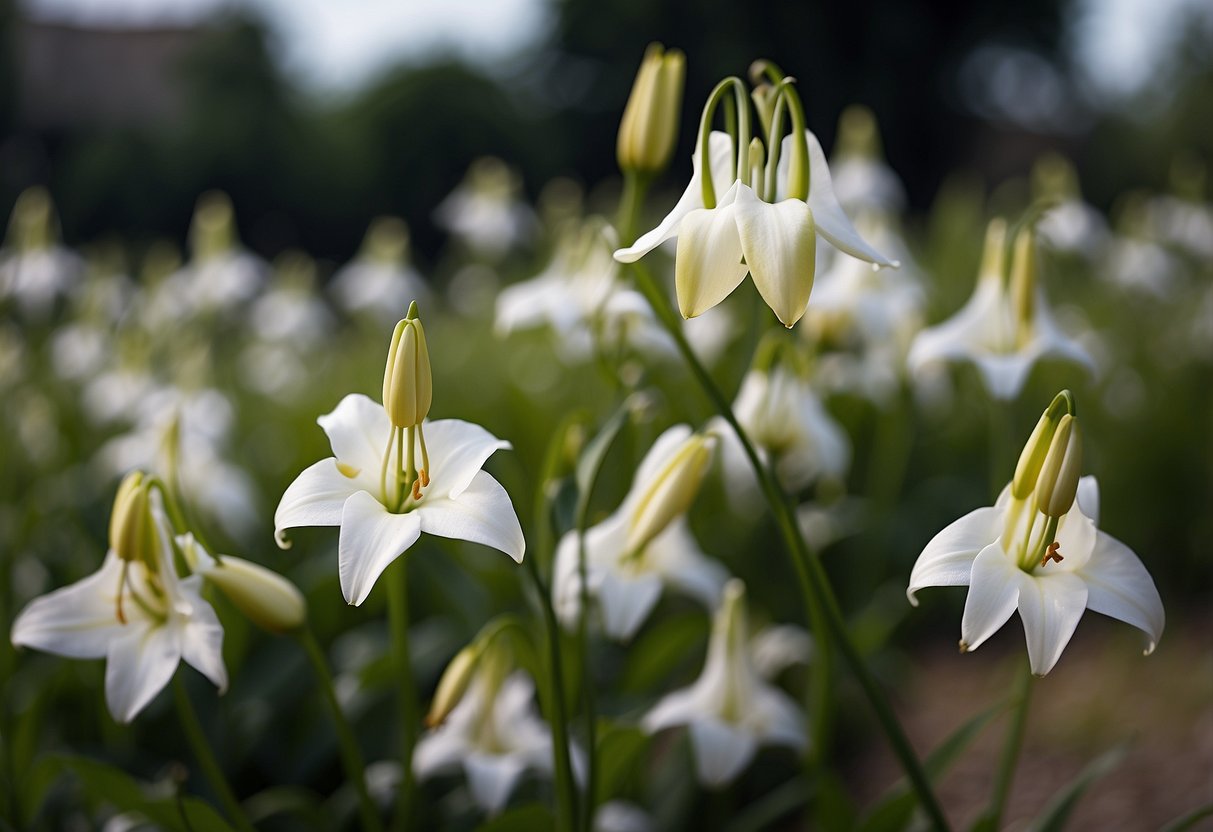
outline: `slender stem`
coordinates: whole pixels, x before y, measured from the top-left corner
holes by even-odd
[[[539,574],[535,558],[524,558],[529,574],[539,597],[548,649],[546,696],[550,710],[549,719],[553,734],[553,756],[558,795],[558,808],[562,829],[572,832],[577,827],[578,807],[578,795],[572,772],[568,736],[568,711],[564,696],[564,677],[559,628],[551,601],[550,593]]]
[[[576,528],[578,555],[578,568],[580,597],[578,627],[578,647],[581,659],[582,693],[588,762],[582,821],[582,829],[586,832],[592,830],[595,804],[596,750],[597,721],[594,691],[594,684],[588,634],[589,601],[586,537],[587,511],[578,511]],[[586,498],[582,503],[589,503]]]
[[[1024,738],[1033,682],[1029,661],[1024,660],[1017,679],[1012,716],[994,784],[990,805],[986,812],[989,829],[998,829],[1014,777]]]
[[[352,729],[342,711],[336,696],[326,658],[311,629],[305,626],[298,634],[298,639],[308,656],[325,701],[332,717],[347,778],[353,783],[358,799],[362,828],[368,832],[378,832],[383,829],[382,822],[368,791],[364,762]]]
[[[936,828],[948,829],[948,824],[920,762],[878,684],[850,639],[836,599],[820,561],[813,556],[803,538],[791,507],[777,482],[760,460],[753,446],[735,418],[729,403],[691,349],[672,310],[648,270],[639,262],[630,265],[637,283],[660,321],[672,337],[696,379],[723,418],[729,423],[739,438],[746,456],[755,471],[765,497],[772,509],[790,555],[809,611],[811,627],[815,621],[823,621],[865,694],[890,745],[906,772],[921,804]]]
[[[407,572],[408,557],[400,557],[389,570],[388,581],[389,596],[388,601],[397,706],[399,712],[402,774],[401,786],[397,796],[397,805],[392,827],[397,830],[412,828],[415,787],[412,759],[416,728],[419,721],[417,698],[412,672],[409,644],[409,626]]]
[[[617,226],[617,230],[621,244],[629,244],[636,238],[637,226],[649,180],[646,176],[630,172],[625,172],[623,182]]]
[[[255,832],[255,829],[242,810],[215,757],[195,712],[179,673],[175,674],[173,680],[174,694],[180,722],[197,762],[206,776],[233,824],[243,832]]]

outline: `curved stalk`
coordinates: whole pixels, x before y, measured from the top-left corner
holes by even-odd
[[[393,661],[396,679],[397,706],[400,720],[400,750],[402,769],[401,785],[398,794],[393,829],[412,829],[414,795],[416,791],[412,763],[416,727],[419,722],[417,696],[412,673],[408,631],[407,557],[401,556],[391,570],[396,573],[388,576],[388,599]]]
[[[308,657],[327,706],[332,717],[346,776],[353,783],[358,800],[362,828],[371,832],[380,832],[383,828],[378,812],[370,796],[366,779],[364,762],[352,729],[342,711],[334,690],[329,666],[322,650],[310,628],[306,626],[296,635]]]
[[[756,474],[765,498],[773,512],[793,563],[810,618],[810,626],[815,628],[823,625],[837,645],[850,669],[864,692],[891,747],[905,771],[924,810],[935,828],[947,830],[948,824],[920,762],[883,693],[850,638],[839,606],[821,562],[810,552],[797,523],[794,512],[778,482],[759,458],[756,451],[735,417],[730,404],[691,348],[682,331],[679,320],[651,274],[640,262],[629,264],[635,280],[658,319],[673,339],[699,385],[739,438],[745,454]]]
[[[174,696],[180,722],[198,764],[214,790],[229,819],[242,832],[255,832],[255,829],[244,813],[215,757],[199,721],[179,674],[175,674],[173,680]]]

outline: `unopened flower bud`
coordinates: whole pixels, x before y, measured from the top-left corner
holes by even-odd
[[[1033,327],[1036,286],[1039,271],[1035,233],[1031,228],[1026,228],[1017,236],[1012,257],[1009,289],[1015,324],[1017,343],[1022,346],[1031,338]]]
[[[429,711],[425,719],[426,726],[432,728],[442,724],[462,699],[468,688],[477,668],[483,651],[478,641],[462,649],[447,666],[439,682]]]
[[[1045,458],[1049,450],[1060,419],[1066,413],[1073,413],[1073,397],[1067,389],[1058,394],[1043,413],[1023,449],[1019,458],[1011,485],[1011,496],[1019,500],[1025,500],[1035,489]]]
[[[1001,285],[1005,261],[1006,223],[1002,218],[994,218],[988,224],[985,236],[979,274],[981,280],[995,280]]]
[[[224,555],[221,561],[214,560],[191,535],[178,536],[178,541],[189,564],[208,581],[218,587],[237,609],[256,625],[272,633],[283,633],[295,630],[305,623],[307,611],[306,601],[300,590],[290,581],[278,573],[260,565],[234,556]]]
[[[1081,434],[1077,420],[1067,413],[1061,417],[1041,469],[1036,492],[1037,507],[1046,516],[1059,518],[1068,512],[1073,504],[1081,475],[1082,453]]]
[[[398,322],[393,334],[386,363],[383,385],[383,405],[392,424],[400,428],[412,427],[421,423],[428,414],[432,399],[432,375],[423,324],[416,316],[416,302],[410,305],[408,317]]]
[[[638,551],[664,530],[671,521],[688,510],[697,495],[710,462],[717,441],[715,435],[697,433],[688,438],[669,459],[637,502],[627,542],[628,551]]]
[[[672,155],[676,141],[685,75],[685,57],[680,50],[664,51],[662,45],[654,43],[649,46],[643,59],[622,117],[617,139],[617,159],[621,170],[631,173],[655,174],[665,169]]]
[[[140,471],[132,471],[124,477],[116,494],[110,519],[109,536],[110,549],[125,561],[153,565],[157,562],[154,553],[156,531],[153,524],[149,496],[151,479]]]

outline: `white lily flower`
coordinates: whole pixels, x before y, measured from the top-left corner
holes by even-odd
[[[886,216],[899,213],[904,207],[906,199],[904,186],[898,176],[883,158],[881,141],[875,117],[871,110],[861,105],[849,105],[840,116],[834,152],[830,161],[835,192],[842,207],[850,214],[875,214]]]
[[[223,629],[212,607],[201,597],[202,576],[178,577],[173,561],[170,539],[172,532],[155,491],[150,496],[155,535],[144,557],[125,561],[112,547],[99,571],[73,584],[36,599],[24,608],[13,624],[11,643],[74,658],[107,660],[105,683],[107,706],[117,722],[128,723],[146,707],[171,678],[181,659],[199,671],[225,692],[228,679],[222,656]]]
[[[519,779],[529,770],[550,774],[552,767],[552,740],[549,728],[539,717],[534,706],[534,683],[520,670],[500,680],[492,667],[477,671],[466,692],[441,726],[431,731],[417,743],[412,760],[413,770],[420,780],[446,770],[462,767],[475,802],[488,813],[495,814],[503,808]],[[579,759],[574,753],[573,760],[576,769]]]
[[[791,88],[781,83],[779,94],[785,98],[792,113],[793,135],[781,137],[781,158],[769,176],[763,161],[761,142],[750,148],[748,98],[739,94],[737,104],[748,109],[740,119],[739,140],[723,132],[708,131],[715,107],[729,80],[724,81],[710,98],[701,123],[699,149],[692,160],[692,176],[684,195],[658,226],[640,237],[633,246],[614,252],[620,262],[634,262],[664,241],[678,237],[675,279],[680,311],[686,319],[702,313],[724,300],[749,273],[762,297],[784,325],[791,328],[802,315],[812,290],[817,235],[848,254],[882,265],[896,265],[869,246],[855,230],[835,197],[828,164],[818,139],[803,125],[803,114]]]
[[[390,509],[400,495],[392,493],[394,483],[381,477],[387,451],[387,470],[397,469],[395,444],[388,450],[393,428],[383,407],[363,394],[349,394],[330,413],[318,419],[335,453],[304,470],[285,492],[275,513],[275,534],[280,546],[287,547],[285,529],[303,526],[339,526],[339,568],[342,591],[348,603],[360,606],[385,568],[416,542],[422,532],[489,545],[521,563],[526,542],[507,492],[481,467],[493,452],[512,447],[473,423],[451,419],[423,423],[429,456],[428,485],[405,497],[399,512]]]
[[[372,222],[357,258],[339,270],[330,281],[329,288],[337,304],[348,313],[372,315],[389,325],[395,322],[399,309],[405,308],[412,299],[426,300],[429,296],[429,290],[420,274],[409,263],[409,229],[402,219],[394,217],[379,217]]]
[[[1082,345],[1062,332],[1055,322],[1041,286],[1036,277],[1035,248],[1032,231],[1022,232],[1016,242],[1009,286],[1003,279],[1003,245],[1006,223],[997,219],[991,222],[987,232],[985,252],[975,291],[965,306],[948,320],[919,332],[912,345],[907,360],[910,371],[917,376],[938,361],[971,360],[978,369],[991,396],[997,399],[1008,400],[1017,396],[1035,362],[1047,356],[1056,356],[1078,363],[1092,373],[1096,369],[1094,359]]]
[[[42,318],[48,313],[57,298],[68,295],[83,280],[86,265],[78,255],[55,243],[57,222],[50,196],[44,188],[34,187],[23,192],[15,203],[4,248],[0,250],[0,301],[12,297],[26,314]]]
[[[435,208],[434,217],[438,225],[477,252],[494,259],[500,257],[516,244],[528,238],[534,232],[535,220],[532,210],[521,200],[521,183],[517,173],[498,158],[485,157],[472,162],[463,182]]]
[[[540,275],[505,288],[497,297],[494,329],[501,335],[541,326],[549,326],[557,338],[557,355],[570,363],[584,361],[597,353],[626,346],[643,355],[660,354],[672,357],[677,355],[676,346],[660,326],[642,295],[624,286],[620,278],[620,267],[611,256],[615,240],[613,230],[602,221],[591,220],[576,226],[561,236],[551,263]]]
[[[587,594],[596,600],[606,635],[620,641],[629,641],[653,609],[665,586],[677,589],[713,608],[728,575],[725,569],[700,551],[683,515],[691,500],[670,500],[670,493],[660,494],[663,484],[677,486],[677,469],[685,465],[686,451],[701,442],[700,450],[710,455],[715,439],[694,434],[688,425],[675,425],[659,436],[640,464],[628,494],[619,508],[608,518],[585,531]],[[580,615],[581,587],[578,560],[578,538],[575,530],[564,534],[556,549],[552,590],[554,608],[564,627],[574,627]],[[673,516],[652,507],[662,501],[673,510]],[[655,534],[642,532],[639,541],[635,534],[640,527],[657,527]],[[692,499],[699,485],[696,481],[687,492]],[[664,522],[656,516],[666,514]]]
[[[715,614],[705,667],[699,679],[691,686],[667,695],[644,717],[642,725],[650,733],[678,725],[688,725],[695,756],[697,776],[706,786],[718,787],[733,781],[749,763],[761,745],[784,745],[801,752],[807,745],[808,737],[800,709],[785,693],[765,681],[755,669],[748,640],[743,583],[733,578],[725,587],[721,606]]]
[[[1054,205],[1040,220],[1037,227],[1042,241],[1054,249],[1091,259],[1104,248],[1109,236],[1107,224],[1102,213],[1082,199],[1077,172],[1068,159],[1056,153],[1048,153],[1037,160],[1032,171],[1032,190],[1036,199],[1054,201]]]
[[[1153,651],[1165,626],[1165,614],[1156,587],[1141,561],[1126,545],[1098,529],[1099,493],[1095,477],[1078,478],[1081,456],[1077,425],[1068,414],[1058,420],[1054,412],[1063,393],[1046,412],[1021,456],[1015,477],[992,506],[971,512],[945,528],[926,545],[912,571],[906,597],[916,606],[915,592],[926,586],[970,586],[961,624],[961,651],[975,650],[1018,610],[1023,623],[1032,673],[1044,676],[1055,666],[1086,608],[1116,618],[1141,629],[1147,636],[1146,655]],[[1074,430],[1064,430],[1069,419]]]
[[[744,378],[733,408],[736,418],[763,456],[774,460],[775,471],[784,487],[797,492],[821,477],[845,478],[851,460],[851,445],[846,433],[825,408],[808,379],[790,367],[778,365],[766,371],[752,369]],[[729,482],[748,482],[757,487],[753,471],[732,429],[722,427],[720,431],[723,437],[722,457]]]

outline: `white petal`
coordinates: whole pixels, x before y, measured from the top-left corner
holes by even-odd
[[[122,561],[111,552],[99,571],[77,582],[35,599],[24,608],[13,623],[11,641],[16,646],[30,647],[68,657],[85,659],[106,657],[110,642],[127,631],[117,618],[117,595]],[[131,601],[125,605],[128,609],[135,606]]]
[[[473,423],[454,419],[424,423],[424,431],[431,463],[429,493],[457,499],[471,483],[488,458],[497,450],[507,450],[511,448],[510,442],[497,438],[482,427]]]
[[[720,787],[734,780],[753,758],[758,747],[756,738],[746,730],[714,719],[700,719],[690,724],[690,733],[695,756],[697,773],[701,782],[710,787]]]
[[[805,664],[809,662],[813,647],[810,632],[796,625],[786,624],[767,627],[752,638],[749,647],[753,667],[760,676],[766,679],[772,679],[785,669],[795,664]]]
[[[377,478],[382,462],[382,458],[390,437],[391,426],[383,406],[363,394],[349,394],[342,399],[333,411],[316,419],[328,437],[334,454],[339,461],[363,472],[373,472]]]
[[[284,493],[274,515],[275,537],[280,547],[287,548],[289,544],[283,533],[286,529],[307,526],[333,526],[340,525],[343,507],[347,498],[360,488],[355,482],[341,474],[337,467],[337,458],[329,457],[313,464],[303,471],[291,484]]]
[[[1100,511],[1100,494],[1097,480],[1094,476],[1088,475],[1080,479],[1076,496],[1076,502],[1081,512],[1098,526]]]
[[[349,497],[344,506],[339,539],[339,574],[342,591],[347,602],[356,606],[363,603],[377,579],[388,566],[417,540],[421,531],[421,522],[416,512],[394,515],[366,491],[360,491]]]
[[[517,516],[507,493],[495,479],[484,471],[477,471],[468,487],[455,499],[432,498],[424,500],[414,512],[420,519],[420,530],[425,533],[487,545],[506,553],[517,562],[521,563],[525,548],[525,541]]]
[[[1009,326],[1001,289],[996,279],[979,279],[974,292],[964,306],[952,316],[939,324],[923,330],[915,337],[907,357],[907,365],[912,372],[918,372],[933,362],[971,357],[979,352],[988,353],[985,344],[995,338],[995,334]]]
[[[423,780],[454,766],[463,760],[469,752],[469,746],[463,732],[456,730],[454,710],[445,724],[431,731],[420,739],[414,749],[412,760],[413,771],[418,779]]]
[[[835,194],[827,159],[817,137],[810,131],[806,129],[810,168],[810,189],[808,204],[812,210],[817,232],[838,249],[859,259],[885,266],[897,266],[896,262],[888,259],[877,251],[861,237],[842,208]],[[784,168],[791,155],[790,136],[784,138],[780,167]]]
[[[997,543],[992,543],[981,550],[973,561],[970,577],[970,587],[962,617],[962,647],[967,650],[975,649],[1006,623],[1015,610],[1020,594],[1020,575],[1026,580],[1031,580],[1014,565]]]
[[[1146,653],[1152,653],[1165,627],[1165,614],[1159,594],[1150,575],[1140,560],[1127,545],[1100,531],[1091,558],[1078,574],[1086,582],[1088,593],[1086,605],[1090,609],[1125,622],[1142,630],[1148,637]]]
[[[736,200],[736,226],[745,260],[760,295],[786,327],[791,328],[805,312],[813,285],[816,241],[813,215],[808,205],[800,200],[790,199],[773,204],[762,201],[747,187],[740,187]]]
[[[711,609],[718,603],[722,589],[729,575],[725,568],[702,552],[691,533],[684,515],[676,519],[647,546],[643,556],[648,566],[668,584],[695,598]]]
[[[473,751],[463,760],[471,792],[478,805],[491,815],[499,812],[505,805],[516,783],[526,769],[526,761],[515,754],[499,755],[491,755]]]
[[[1005,354],[978,354],[970,356],[975,364],[991,397],[1001,401],[1011,401],[1017,397],[1036,361],[1036,357],[1027,352],[1014,352]]]
[[[678,451],[680,447],[692,434],[692,430],[688,424],[676,424],[665,430],[653,443],[639,464],[624,505],[648,488]],[[620,514],[627,513],[620,510]]]
[[[1002,513],[995,507],[985,507],[969,513],[947,526],[930,541],[919,556],[913,568],[906,596],[912,604],[917,605],[915,594],[921,588],[931,586],[960,586],[969,584],[974,561],[980,551],[996,540],[1000,532],[998,526]]]
[[[801,709],[793,700],[780,690],[760,681],[753,690],[746,722],[752,728],[757,738],[768,744],[785,745],[800,751],[808,745],[807,731]]]
[[[178,664],[181,654],[179,632],[170,626],[155,626],[150,622],[128,624],[127,631],[111,642],[108,654],[105,683],[107,704],[115,720],[121,723],[128,723],[143,709],[170,680]]]
[[[1047,674],[1054,666],[1071,637],[1087,605],[1088,591],[1083,579],[1072,573],[1061,571],[1046,575],[1038,574],[1030,577],[1016,569],[1021,576],[1018,605],[1025,633],[1032,673],[1039,676]]]
[[[674,207],[658,226],[643,235],[630,247],[618,250],[613,254],[617,261],[627,263],[634,262],[665,241],[679,234],[682,220],[692,211],[705,208],[702,197],[702,184],[698,151],[692,157],[693,173],[686,189]],[[709,137],[709,164],[713,174],[713,185],[717,190],[735,178],[729,174],[732,157],[732,139],[728,134],[714,130]]]
[[[597,594],[606,634],[617,641],[628,641],[634,635],[657,602],[661,594],[662,586],[660,577],[652,572],[636,576],[624,575],[614,570],[604,574]]]
[[[181,592],[190,606],[189,618],[184,624],[181,636],[182,658],[216,685],[220,693],[224,693],[228,685],[228,675],[223,661],[222,648],[224,633],[222,626],[212,606],[200,596],[202,575],[194,575],[181,582]]]
[[[683,219],[679,235],[675,264],[675,283],[680,311],[684,318],[692,318],[717,305],[736,288],[748,272],[748,267],[742,261],[743,254],[741,240],[737,229],[735,200],[740,184],[735,182],[715,209],[696,209]]]

